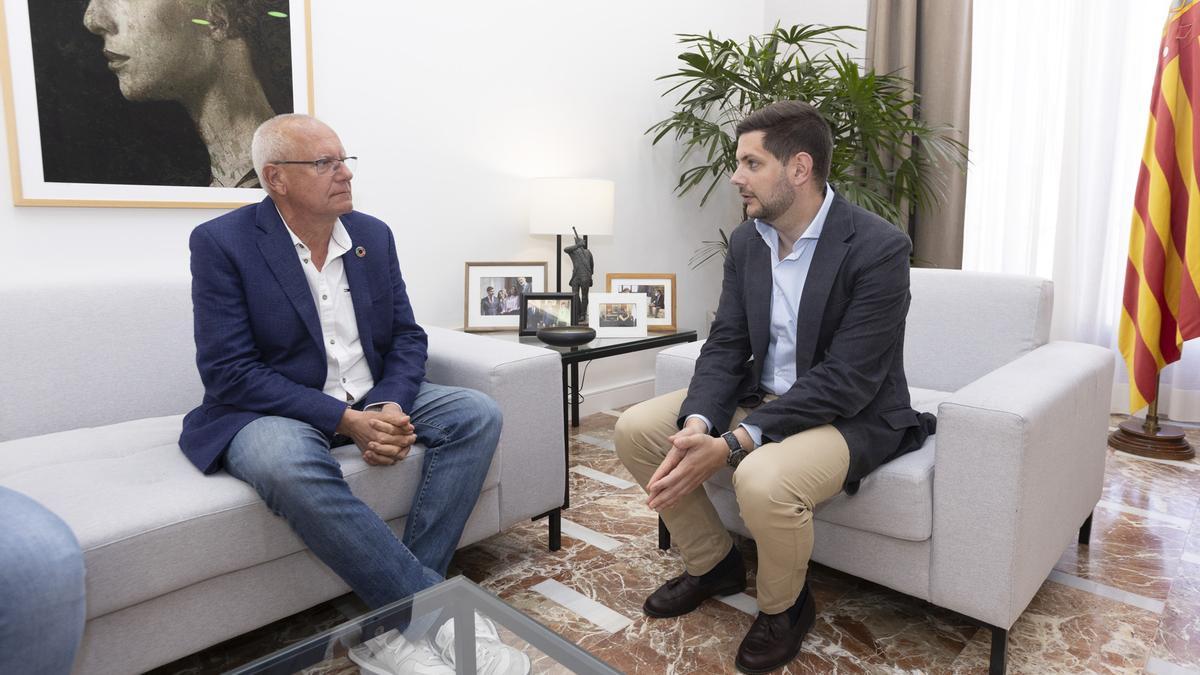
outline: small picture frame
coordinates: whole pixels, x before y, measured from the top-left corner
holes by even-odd
[[[677,331],[676,310],[677,304],[676,275],[672,273],[609,273],[606,277],[607,290],[611,293],[639,293],[647,296],[646,324],[649,331]]]
[[[594,329],[598,338],[621,337],[645,337],[647,333],[647,296],[640,293],[590,293],[588,308],[588,325]]]
[[[545,291],[547,282],[547,262],[465,262],[464,332],[515,331],[519,329],[523,296],[529,293],[541,293]]]
[[[536,336],[538,330],[545,327],[564,326],[572,326],[576,310],[573,293],[550,292],[538,293],[530,292],[520,297],[519,336]]]

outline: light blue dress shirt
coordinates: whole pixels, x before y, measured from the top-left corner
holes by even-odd
[[[832,188],[827,184],[822,205],[805,231],[795,243],[790,253],[781,260],[779,253],[780,242],[777,230],[765,221],[755,219],[755,227],[771,251],[773,288],[771,302],[770,339],[762,370],[761,386],[767,392],[780,396],[790,389],[796,380],[796,344],[798,309],[817,243],[823,229],[834,195]],[[742,423],[757,449],[762,443],[762,431],[758,426]],[[688,415],[702,419],[711,431],[712,423],[702,415]]]

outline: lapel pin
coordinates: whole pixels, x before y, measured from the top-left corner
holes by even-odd
[[[366,250],[363,246],[358,246],[355,250],[355,254],[360,258],[364,258],[366,254]]]

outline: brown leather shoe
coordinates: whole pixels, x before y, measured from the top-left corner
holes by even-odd
[[[731,551],[730,555],[711,571],[701,576],[694,576],[687,573],[669,580],[648,597],[643,606],[643,610],[646,615],[657,618],[668,618],[684,615],[694,610],[705,600],[711,597],[730,595],[743,591],[746,586],[746,574],[744,564],[740,554],[735,547]]]
[[[800,597],[799,617],[794,625],[787,610],[778,614],[767,614],[760,612],[739,647],[735,661],[736,667],[744,673],[754,674],[767,673],[782,667],[792,661],[799,653],[803,639],[815,623],[815,604],[806,582]]]

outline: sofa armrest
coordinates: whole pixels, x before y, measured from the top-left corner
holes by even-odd
[[[1102,490],[1114,359],[1107,349],[1080,343],[1054,342],[1038,348],[963,387],[939,406],[935,468],[931,574],[931,601],[1007,630],[1024,610],[1098,500]]]
[[[705,341],[698,341],[675,346],[660,351],[656,357],[655,368],[655,397],[685,388],[689,386],[699,354]]]
[[[548,349],[435,327],[425,327],[429,337],[427,377],[432,382],[475,389],[491,396],[499,405],[503,414],[503,429],[494,463],[500,472],[499,495],[501,528],[562,506],[565,489],[565,468],[561,362],[559,355]]]

